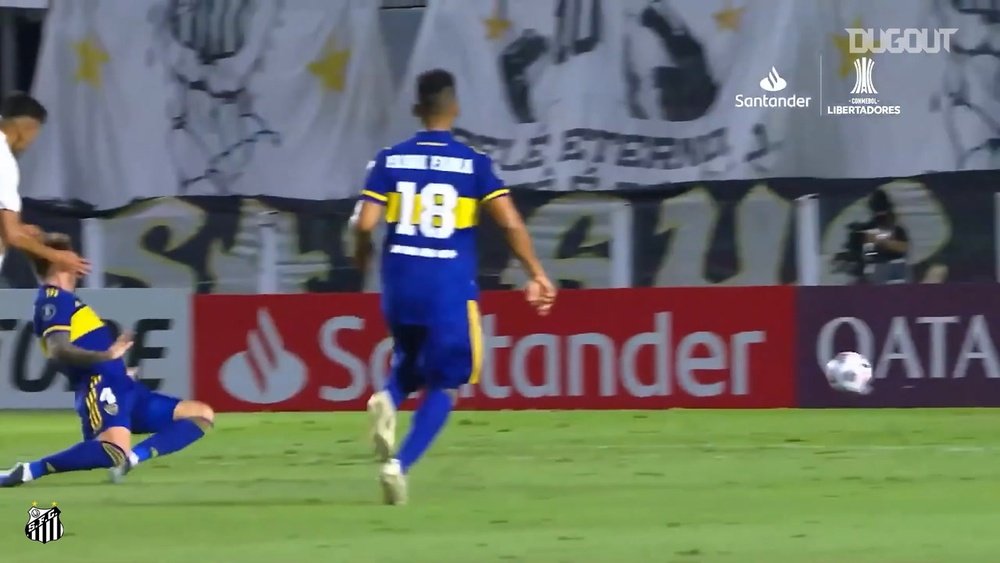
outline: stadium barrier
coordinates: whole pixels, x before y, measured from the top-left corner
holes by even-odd
[[[549,274],[580,288],[802,285],[846,285],[854,279],[832,267],[830,257],[843,250],[850,237],[850,224],[871,218],[866,199],[878,188],[888,193],[910,238],[909,260],[914,281],[981,283],[1000,281],[1000,196],[994,171],[931,174],[910,178],[824,179],[796,178],[668,184],[657,188],[584,194],[524,189],[514,197]],[[84,210],[50,202],[25,200],[24,219],[49,231],[71,234],[94,265],[88,287],[168,287],[215,294],[378,291],[378,275],[368,276],[364,287],[351,261],[352,241],[349,220],[356,202],[354,198],[325,201],[264,198],[193,196],[156,198],[105,211]],[[479,238],[480,288],[495,290],[512,289],[525,279],[496,226],[485,220]],[[29,263],[18,253],[8,255],[0,283],[30,289],[36,281]]]
[[[802,288],[798,290],[796,331],[799,339],[797,365],[797,405],[804,407],[933,407],[1000,406],[1000,357],[997,346],[1000,330],[1000,286],[993,285],[926,285]],[[875,392],[867,396],[853,396],[834,392],[827,384],[820,371],[821,358],[850,348],[870,358],[875,374]]]
[[[463,409],[652,409],[676,407],[754,408],[794,405],[792,329],[794,289],[777,285],[767,288],[582,290],[564,292],[550,317],[536,317],[518,292],[487,292],[482,296],[483,368],[478,386],[464,389]],[[195,296],[195,324],[206,344],[195,347],[195,396],[224,411],[363,409],[373,381],[379,386],[387,374],[391,348],[376,294],[326,294],[318,295],[240,296]]]
[[[111,327],[116,336],[122,329],[134,332],[135,343],[127,358],[130,364],[140,366],[139,378],[154,389],[173,395],[187,397],[191,395],[191,350],[194,327],[191,322],[191,299],[188,291],[165,289],[81,289],[79,297],[93,307]],[[0,290],[0,403],[0,409],[61,409],[73,407],[74,397],[65,378],[58,375],[57,370],[47,362],[33,334],[32,311],[38,290]]]
[[[1000,360],[996,338],[1000,307],[996,285],[985,285],[909,285],[878,287],[804,287],[654,288],[564,291],[551,317],[537,318],[516,292],[485,292],[482,299],[482,353],[485,361],[478,386],[463,389],[462,409],[597,409],[1000,406]],[[376,294],[195,295],[168,290],[81,290],[81,296],[117,327],[127,327],[136,333],[136,344],[126,360],[139,368],[142,381],[164,392],[208,401],[221,412],[363,410],[366,396],[387,377],[391,350]],[[0,291],[0,409],[69,408],[74,398],[34,342],[30,318],[35,290]],[[865,397],[836,394],[827,385],[820,366],[836,352],[852,348],[870,357],[876,372],[875,393]]]

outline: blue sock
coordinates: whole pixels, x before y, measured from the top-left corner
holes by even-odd
[[[390,394],[395,408],[398,410],[400,406],[407,397],[408,395],[403,389],[399,382],[398,378],[393,374],[389,379],[384,389],[386,391]]]
[[[48,474],[104,468],[109,468],[123,463],[126,457],[124,452],[114,444],[97,440],[89,440],[77,444],[63,451],[30,463],[30,469],[33,478],[39,478]]]
[[[171,454],[185,448],[204,436],[206,431],[212,427],[212,423],[204,419],[198,418],[175,420],[170,426],[148,438],[133,448],[134,462],[143,462],[155,457]]]
[[[414,414],[409,433],[403,443],[397,454],[397,458],[405,472],[423,456],[444,426],[452,408],[452,399],[446,390],[440,389],[427,389],[425,398]]]

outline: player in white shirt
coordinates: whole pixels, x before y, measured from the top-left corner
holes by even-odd
[[[47,116],[47,112],[42,104],[27,94],[16,92],[8,95],[0,105],[0,268],[7,248],[16,248],[80,274],[87,274],[90,264],[72,251],[53,249],[42,243],[41,231],[35,226],[22,223],[20,215],[22,205],[19,189],[20,173],[15,156],[28,148],[35,140]]]

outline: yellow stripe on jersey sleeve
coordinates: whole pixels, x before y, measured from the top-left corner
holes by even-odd
[[[370,190],[362,190],[361,193],[363,195],[384,203],[388,200],[387,196]]]
[[[472,198],[459,197],[456,208],[456,228],[461,229],[473,227],[477,225],[478,221],[478,201]]]
[[[481,202],[486,202],[499,197],[507,195],[511,192],[508,188],[500,188],[488,194],[482,198]]]
[[[385,214],[386,223],[399,223],[401,197],[398,192],[391,192],[387,194],[387,204]]]
[[[454,208],[455,228],[460,229],[471,228],[478,224],[478,202],[475,198],[459,197]],[[388,193],[386,212],[386,222],[392,224],[401,222],[401,195],[397,192]],[[419,225],[423,211],[420,193],[414,196],[410,224]]]
[[[43,331],[42,336],[43,338],[49,334],[53,332],[71,332],[71,327],[64,325],[53,325]]]
[[[84,305],[75,311],[71,318],[70,325],[70,340],[73,342],[91,332],[105,326],[103,322],[89,306]]]

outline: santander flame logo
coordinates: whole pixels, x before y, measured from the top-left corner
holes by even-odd
[[[281,335],[269,311],[262,307],[257,312],[258,327],[249,331],[247,335],[247,349],[232,356],[223,363],[220,370],[220,378],[222,385],[233,397],[249,402],[260,404],[271,404],[281,402],[292,397],[302,390],[307,380],[307,369],[301,359],[285,349]]]
[[[768,74],[761,80],[759,84],[762,89],[769,92],[778,92],[784,90],[787,86],[787,82],[778,73],[773,65]]]

